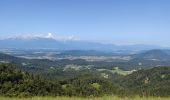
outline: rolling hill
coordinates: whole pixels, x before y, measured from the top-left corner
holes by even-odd
[[[119,84],[129,90],[128,91],[128,92],[133,94],[137,93],[135,94],[140,94],[142,96],[169,96],[170,94],[170,67],[156,67],[151,69],[145,70],[140,70],[133,73],[124,77],[124,78],[120,80]]]
[[[162,60],[160,61],[165,60],[170,60],[170,55],[163,50],[157,49],[153,49],[155,50],[150,50],[143,53],[138,54],[134,55],[134,58],[138,58],[148,60],[160,60],[158,61]]]

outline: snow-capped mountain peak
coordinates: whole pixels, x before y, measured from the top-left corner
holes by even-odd
[[[33,34],[32,34],[18,35],[9,37],[6,39],[13,40],[33,40],[46,39],[51,40],[49,39],[54,40],[55,40],[54,35],[53,37],[52,33],[48,33],[47,35],[41,34],[37,34],[39,35],[35,34],[36,35]]]

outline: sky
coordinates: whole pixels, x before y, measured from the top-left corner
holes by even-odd
[[[53,36],[57,38],[64,39],[73,39],[105,43],[122,44],[149,44],[165,46],[170,46],[170,0],[0,0],[0,38],[3,38],[16,35],[38,35]]]

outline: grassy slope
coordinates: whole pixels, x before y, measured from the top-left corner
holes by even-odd
[[[138,97],[132,98],[122,98],[111,96],[105,96],[107,97],[93,98],[86,98],[72,97],[40,97],[26,98],[10,98],[0,97],[0,100],[170,100],[170,98],[162,98],[156,97],[142,98]]]
[[[122,70],[117,67],[112,70],[106,69],[96,69],[99,71],[106,71],[110,72],[114,74],[115,73],[126,76],[127,75],[131,74],[134,70],[130,71],[126,71]]]

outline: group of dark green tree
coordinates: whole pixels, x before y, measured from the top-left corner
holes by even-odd
[[[9,64],[1,64],[0,67],[0,95],[3,96],[11,96],[9,97],[16,96],[20,97],[33,96],[85,96],[83,97],[92,96],[101,96],[105,94],[111,94],[115,92],[116,92],[117,88],[110,82],[106,80],[99,78],[93,76],[88,74],[78,77],[70,79],[62,80],[48,80],[44,78],[40,75],[35,75],[27,73],[15,68],[13,65]]]
[[[170,96],[170,67],[166,67],[154,68],[146,70],[141,70],[137,71],[132,74],[125,76],[120,76],[115,74],[114,76],[119,78],[109,79],[107,79],[103,78],[96,74],[88,72],[89,73],[84,73],[76,77],[72,78],[58,80],[54,79],[48,79],[40,75],[31,74],[20,70],[15,67],[11,64],[0,64],[0,96],[8,96],[12,97],[15,96],[19,97],[40,96],[76,96],[87,97],[100,96],[107,95],[128,96],[132,96],[136,95],[143,96]]]

